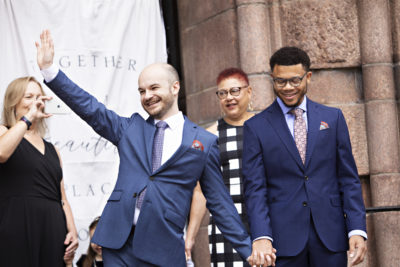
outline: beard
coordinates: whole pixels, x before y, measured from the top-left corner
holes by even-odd
[[[155,119],[160,119],[172,108],[174,101],[173,95],[169,96],[169,95],[163,98],[159,96],[154,96],[143,104],[142,105],[145,110],[149,115]],[[158,105],[155,109],[147,108],[147,104],[156,101],[157,106]]]

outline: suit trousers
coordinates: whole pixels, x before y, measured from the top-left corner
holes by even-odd
[[[102,249],[103,262],[105,267],[144,267],[152,267],[157,266],[142,261],[136,258],[133,253],[133,241],[135,229],[134,225],[128,238],[123,247],[119,249],[115,249],[103,248]]]
[[[278,257],[276,263],[276,267],[341,267],[347,267],[347,251],[339,252],[333,252],[327,249],[320,239],[316,231],[312,216],[311,216],[310,220],[309,235],[308,240],[305,247],[298,255],[291,257]]]

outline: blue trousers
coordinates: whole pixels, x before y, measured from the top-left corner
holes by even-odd
[[[135,227],[133,226],[132,230],[126,242],[123,247],[117,250],[117,249],[102,248],[103,263],[105,267],[153,267],[156,266],[142,261],[136,258],[133,254],[133,239],[134,235]]]
[[[304,249],[298,255],[291,257],[278,257],[276,263],[276,267],[347,267],[347,251],[339,252],[333,252],[327,249],[322,242],[319,237],[316,231],[314,223],[312,217],[311,220],[308,240]]]

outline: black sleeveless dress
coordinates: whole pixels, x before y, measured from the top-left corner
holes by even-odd
[[[62,171],[57,153],[53,145],[45,141],[45,153],[43,154],[24,138],[6,163],[0,163],[0,267],[53,267],[64,266],[63,256],[65,251],[64,242],[67,233],[65,215],[62,207],[60,183],[62,178]]]
[[[224,182],[246,229],[249,233],[249,229],[244,201],[242,174],[242,161],[243,139],[243,126],[233,126],[220,119],[218,123],[217,133],[219,145],[222,174]],[[211,256],[211,267],[218,267],[222,266],[229,267],[239,267],[243,266],[247,267],[251,266],[247,262],[242,260],[239,254],[235,251],[230,242],[225,239],[215,223],[212,216],[210,216],[210,223],[208,227],[210,252]]]

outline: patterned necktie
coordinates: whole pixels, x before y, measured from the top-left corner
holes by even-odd
[[[169,126],[167,123],[163,121],[159,121],[156,125],[156,131],[154,136],[152,152],[152,170],[153,172],[158,169],[161,165],[162,153],[163,150],[164,136],[165,129]],[[142,209],[141,208],[146,191],[146,187],[139,195],[137,200],[136,205],[138,209]]]
[[[300,108],[296,108],[291,110],[291,112],[295,115],[294,128],[294,137],[296,145],[303,163],[304,165],[305,163],[306,151],[307,138],[307,134],[306,123],[302,116],[304,111]]]

